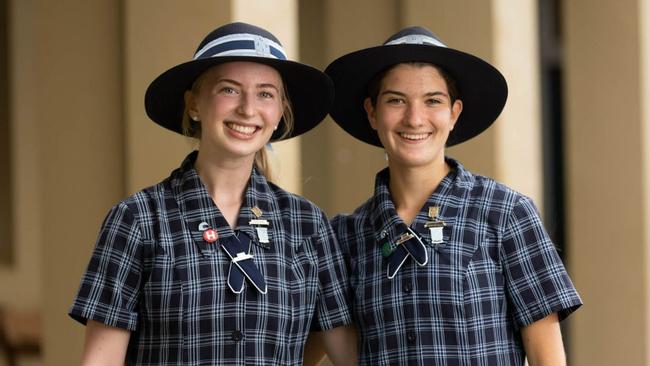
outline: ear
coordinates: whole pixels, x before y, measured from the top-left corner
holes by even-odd
[[[194,95],[192,91],[188,90],[186,90],[184,94],[185,109],[189,116],[195,116],[199,114],[196,105],[196,100]]]
[[[460,99],[456,99],[458,100],[455,100],[451,108],[451,126],[450,130],[453,130],[457,121],[461,114],[462,113],[463,105],[462,101]]]
[[[364,108],[366,112],[368,120],[370,123],[371,127],[375,130],[377,130],[376,121],[376,115],[374,106],[373,106],[370,98],[369,97],[364,100]]]

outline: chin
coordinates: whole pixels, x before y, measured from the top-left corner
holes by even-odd
[[[425,156],[421,154],[416,154],[414,155],[403,155],[396,157],[389,157],[389,161],[393,161],[398,164],[404,167],[415,168],[426,167],[430,167],[435,166],[438,160],[444,162],[444,158],[440,160],[437,155],[433,155],[433,154]]]
[[[255,148],[251,146],[246,147],[238,146],[225,146],[221,151],[225,156],[229,156],[232,158],[246,158],[251,156],[255,154],[261,148]]]

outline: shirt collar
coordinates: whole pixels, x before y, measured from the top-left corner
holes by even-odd
[[[447,204],[449,195],[461,199],[465,197],[473,185],[474,179],[473,175],[465,169],[463,165],[454,159],[446,157],[445,160],[451,168],[450,173],[444,177],[434,192],[430,195],[425,204],[412,223],[411,227],[423,232],[424,226],[419,224],[431,220],[428,216],[428,207],[433,206],[440,207],[440,212],[437,218],[449,225],[453,224],[458,209]],[[375,188],[370,216],[377,242],[382,244],[387,236],[392,241],[406,230],[406,225],[397,214],[388,186],[390,174],[389,169],[385,168],[376,175]]]
[[[172,190],[188,228],[196,235],[202,235],[198,228],[201,223],[205,222],[218,233],[219,237],[226,237],[234,234],[227,222],[209,195],[194,166],[199,151],[194,151],[185,158],[179,169],[173,172],[171,179]],[[273,226],[273,219],[277,216],[277,209],[272,190],[263,174],[259,173],[254,167],[251,172],[251,176],[244,194],[244,198],[239,214],[236,230],[245,232],[254,238],[254,228],[249,224],[250,220],[257,218],[253,212],[253,207],[257,207],[262,214],[259,218],[269,221],[271,230]]]

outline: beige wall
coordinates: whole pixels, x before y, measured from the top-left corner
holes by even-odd
[[[86,264],[99,226],[108,208],[124,193],[122,108],[120,17],[120,7],[116,1],[96,1],[67,0],[62,1],[33,1],[34,29],[32,43],[38,45],[34,53],[33,67],[35,86],[29,93],[29,106],[33,108],[37,135],[36,142],[40,149],[37,164],[41,175],[38,187],[40,226],[39,240],[43,274],[44,348],[47,365],[77,364],[81,345],[80,328],[65,315],[78,285],[81,273]]]
[[[329,117],[311,132],[303,137],[302,151],[303,161],[303,194],[317,203],[330,215],[340,212],[349,212],[358,206],[372,194],[374,183],[374,174],[386,164],[382,150],[372,146],[359,143],[343,131]],[[398,19],[396,14],[397,2],[386,0],[364,0],[349,2],[334,0],[301,1],[300,17],[301,41],[301,59],[317,67],[324,68],[327,64],[345,53],[364,47],[381,43],[397,27]],[[372,9],[372,27],[358,18],[362,17],[368,19],[367,9]]]
[[[109,207],[124,196],[165,177],[192,147],[186,140],[154,125],[144,114],[143,93],[150,80],[166,68],[189,58],[203,35],[216,26],[231,20],[243,20],[262,25],[278,35],[291,55],[320,68],[344,53],[380,43],[403,25],[419,24],[429,27],[449,45],[491,60],[507,77],[510,88],[509,103],[494,127],[477,139],[448,151],[473,171],[492,176],[533,197],[541,207],[540,135],[536,2],[515,0],[364,0],[345,2],[334,0],[284,1],[238,0],[180,2],[175,0],[57,0],[10,0],[10,45],[11,136],[14,264],[0,266],[0,305],[42,309],[45,320],[44,344],[46,365],[78,364],[84,329],[67,318],[66,312],[76,290],[100,224]],[[564,1],[566,141],[569,270],[587,305],[571,317],[571,365],[618,364],[622,354],[629,365],[650,363],[650,271],[648,267],[650,232],[650,72],[650,5],[645,0],[599,1]],[[371,194],[375,171],[386,165],[382,150],[355,142],[329,119],[300,140],[275,145],[280,184],[318,202],[329,214],[352,210]],[[620,186],[625,194],[613,193],[613,185]]]
[[[650,1],[642,1],[639,5],[639,18],[640,22],[639,29],[641,35],[639,44],[640,50],[640,57],[639,64],[642,65],[640,72],[640,78],[641,88],[640,92],[641,110],[641,117],[640,121],[641,127],[641,171],[642,169],[641,178],[644,189],[641,199],[641,211],[645,218],[643,226],[643,237],[645,241],[643,252],[644,283],[642,285],[644,289],[644,300],[646,309],[646,313],[643,317],[645,321],[644,328],[644,333],[646,337],[645,344],[645,357],[646,363],[650,362],[650,347],[648,346],[650,334],[650,316],[647,312],[650,305],[650,291],[648,291],[648,284],[650,284],[650,250],[648,250],[648,244],[650,244],[650,224],[648,224],[650,213],[650,101],[650,70],[648,70],[650,63]]]
[[[648,198],[650,187],[648,167],[648,74],[650,67],[647,58],[643,63],[641,56],[648,57],[648,13],[646,1],[624,0],[615,2],[605,1],[570,1],[565,3],[566,57],[566,75],[567,189],[568,207],[567,218],[569,258],[575,281],[586,304],[574,317],[571,338],[576,365],[610,365],[623,363],[633,365],[648,364],[648,317],[649,313],[648,292]]]
[[[11,144],[9,125],[9,99],[8,87],[9,69],[8,71],[9,56],[7,52],[9,33],[8,15],[9,8],[6,3],[6,0],[0,0],[0,114],[0,171],[11,172]],[[0,264],[6,264],[12,261],[13,246],[11,244],[11,233],[13,229],[13,216],[12,207],[11,184],[12,174],[3,174],[0,178]]]
[[[173,66],[191,59],[200,40],[218,24],[230,21],[230,1],[193,0],[190,6],[185,6],[176,0],[139,0],[137,1],[122,1],[123,28],[119,31],[123,34],[122,39],[124,46],[122,60],[124,96],[124,110],[126,187],[128,195],[162,180],[179,165],[185,156],[196,145],[193,141],[168,130],[159,127],[147,117],[144,108],[144,93],[150,82],[161,73]]]
[[[40,157],[40,140],[36,120],[33,93],[37,86],[37,76],[32,72],[36,49],[34,36],[36,19],[29,16],[33,11],[34,5],[32,1],[24,1],[19,3],[10,2],[8,11],[9,15],[9,32],[12,36],[9,46],[12,51],[8,56],[10,65],[9,76],[10,108],[13,112],[10,123],[12,153],[10,153],[12,170],[11,170],[13,209],[13,263],[0,265],[0,303],[15,307],[39,308],[42,297],[41,275],[42,271],[40,245],[43,232],[40,213],[40,198],[39,183],[42,177],[39,163]],[[19,48],[13,46],[18,43],[25,45]],[[14,123],[19,116],[21,123]],[[15,19],[25,19],[21,23]]]

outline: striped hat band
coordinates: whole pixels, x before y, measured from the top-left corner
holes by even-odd
[[[194,56],[194,60],[213,57],[234,56],[263,57],[283,60],[287,60],[286,54],[282,46],[278,43],[272,40],[259,35],[244,33],[224,35],[209,42],[199,49]]]

